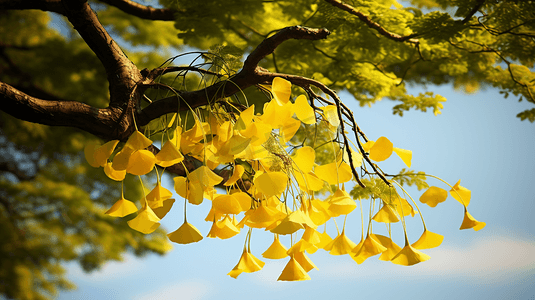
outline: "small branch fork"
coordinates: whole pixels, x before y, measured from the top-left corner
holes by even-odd
[[[395,41],[402,42],[407,41],[414,44],[418,44],[420,42],[414,37],[417,37],[417,34],[414,34],[406,36],[402,36],[398,34],[389,31],[379,24],[373,21],[370,17],[365,15],[361,12],[357,10],[353,7],[347,4],[345,4],[337,0],[324,0],[328,3],[349,13],[357,17],[369,27],[377,31],[377,32],[385,37]]]

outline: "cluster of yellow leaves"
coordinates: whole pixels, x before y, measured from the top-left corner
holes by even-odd
[[[380,208],[372,217],[365,237],[363,232],[360,242],[356,245],[345,233],[345,228],[333,239],[325,232],[321,233],[316,230],[331,219],[341,216],[345,217],[357,208],[357,204],[343,186],[354,178],[348,155],[352,156],[353,168],[361,167],[364,155],[377,162],[387,160],[394,151],[410,168],[412,151],[397,148],[385,137],[362,144],[363,153],[341,147],[333,140],[330,146],[337,149],[331,161],[316,165],[316,150],[312,147],[302,145],[288,152],[287,144],[303,124],[311,125],[321,121],[335,135],[339,134],[340,121],[337,107],[333,105],[313,109],[304,95],[299,96],[291,103],[291,83],[281,78],[274,78],[272,86],[273,99],[264,106],[262,114],[254,114],[254,105],[231,117],[226,111],[214,111],[201,117],[195,116],[194,124],[184,132],[181,126],[173,128],[169,139],[155,156],[151,150],[152,141],[139,131],[133,133],[120,151],[114,151],[119,141],[111,141],[103,145],[89,144],[85,149],[85,156],[91,167],[104,167],[105,175],[120,182],[128,174],[140,176],[151,172],[155,165],[166,167],[182,162],[185,155],[196,158],[205,164],[185,175],[174,177],[174,191],[192,205],[199,205],[207,198],[211,203],[211,209],[205,220],[213,223],[207,237],[225,239],[234,237],[247,225],[249,244],[252,229],[263,229],[274,234],[275,240],[262,256],[269,259],[290,258],[278,279],[286,281],[309,280],[308,272],[317,268],[307,255],[323,249],[334,255],[349,255],[359,264],[370,257],[380,254],[379,259],[402,265],[412,265],[430,258],[419,250],[440,246],[443,237],[426,229],[418,241],[410,245],[406,235],[404,248],[394,243],[390,237],[372,233],[371,220],[389,225],[402,221],[408,216],[414,217],[417,213],[408,201],[398,196],[391,199],[379,199]],[[162,187],[159,178],[156,186],[142,199],[140,208],[122,196],[105,214],[119,218],[136,212],[138,214],[127,223],[132,229],[148,234],[154,231],[175,202],[170,191]],[[228,275],[236,279],[242,272],[250,273],[263,269],[264,263],[252,254],[249,247],[244,247],[240,260]],[[179,244],[199,242],[204,237],[185,217],[183,224],[176,230],[167,235],[170,240]],[[449,193],[465,206],[465,219],[461,228],[481,229],[485,224],[474,220],[466,210],[471,192],[457,183]],[[419,200],[433,207],[447,198],[447,192],[437,187],[430,187]],[[296,235],[301,230],[303,235],[288,250],[279,239],[279,235]],[[324,199],[314,198],[318,191],[331,191]],[[218,174],[221,169],[227,169],[227,180]]]
[[[462,223],[460,229],[468,229],[472,228],[476,231],[480,230],[486,226],[486,223],[477,221],[472,215],[468,212],[467,207],[469,205],[471,198],[471,191],[468,189],[460,185],[460,180],[453,186],[449,192],[452,197],[459,202],[464,206],[464,218]],[[428,204],[431,207],[436,207],[439,203],[443,202],[447,199],[448,195],[447,191],[439,187],[432,186],[424,192],[420,198],[420,202]]]

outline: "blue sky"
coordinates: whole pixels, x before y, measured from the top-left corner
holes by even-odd
[[[263,259],[266,263],[264,269],[256,273],[240,275],[237,280],[226,275],[239,260],[246,232],[227,240],[205,238],[198,243],[187,245],[174,245],[173,251],[162,257],[151,255],[141,258],[126,256],[124,262],[110,262],[99,271],[87,274],[74,264],[68,265],[68,277],[78,285],[78,290],[60,293],[59,299],[268,299],[292,298],[296,299],[351,298],[444,299],[535,299],[535,227],[532,222],[535,209],[535,196],[532,191],[535,174],[535,124],[520,121],[514,115],[530,106],[510,98],[506,100],[494,90],[481,91],[475,94],[466,94],[454,91],[449,87],[428,87],[447,98],[442,115],[435,117],[432,113],[410,112],[403,117],[391,115],[392,101],[379,102],[370,108],[358,106],[350,96],[342,94],[342,99],[350,106],[360,127],[371,140],[386,135],[397,147],[413,150],[412,169],[439,176],[452,184],[462,178],[462,185],[473,191],[469,211],[477,220],[486,222],[487,226],[481,231],[459,230],[463,215],[462,206],[451,197],[434,208],[421,204],[428,229],[446,236],[443,244],[438,248],[423,251],[431,256],[430,260],[411,267],[406,267],[380,261],[374,256],[359,266],[348,256],[332,256],[321,250],[309,256],[319,269],[310,271],[311,280],[302,282],[276,282],[277,278],[286,263],[285,259],[276,261]],[[206,236],[211,224],[203,221],[210,207],[210,202],[188,207],[188,219]],[[259,258],[272,241],[272,234],[254,231],[252,241],[252,252]],[[183,223],[182,205],[176,205],[162,223],[171,232]],[[353,241],[358,242],[360,235],[360,215],[350,214],[346,232]],[[390,174],[403,167],[401,160],[392,156],[382,168]],[[421,235],[421,227],[416,226],[409,233],[409,238],[414,241]],[[416,200],[423,191],[409,190]],[[432,184],[450,190],[436,181],[428,181]],[[288,246],[291,242],[284,237],[280,240]],[[422,90],[412,89],[415,94]]]

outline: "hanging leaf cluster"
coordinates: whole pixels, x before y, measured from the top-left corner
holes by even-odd
[[[161,175],[154,166],[165,168],[194,158],[201,165],[182,176],[173,177],[174,191],[185,200],[185,205],[200,205],[208,200],[211,210],[204,220],[213,224],[206,237],[226,239],[236,236],[243,230],[247,231],[243,252],[238,262],[227,275],[236,278],[242,273],[261,271],[265,263],[254,255],[251,249],[251,235],[257,231],[270,231],[274,237],[273,243],[261,255],[267,259],[289,259],[278,279],[285,281],[308,280],[310,270],[318,269],[307,255],[322,249],[333,255],[348,255],[359,264],[378,254],[380,260],[408,266],[430,259],[421,250],[440,246],[443,236],[428,230],[418,205],[406,192],[401,183],[427,187],[425,180],[429,175],[407,171],[388,180],[377,164],[388,159],[395,153],[407,167],[411,167],[412,151],[395,147],[387,137],[380,137],[374,141],[368,139],[357,126],[348,110],[338,101],[332,102],[310,90],[292,99],[292,82],[276,76],[269,86],[261,86],[271,99],[262,106],[261,113],[255,113],[255,106],[234,102],[230,99],[216,104],[191,110],[186,116],[192,116],[193,120],[186,120],[183,114],[176,114],[162,126],[161,150],[155,154],[150,150],[154,145],[149,132],[135,131],[120,149],[116,149],[120,141],[110,141],[102,145],[94,143],[86,145],[85,153],[88,163],[94,167],[102,167],[109,178],[121,182],[127,174],[142,176],[155,171],[157,175],[156,186],[139,201],[139,206],[122,196],[105,214],[118,217],[137,214],[127,222],[132,229],[148,234],[156,230],[175,202],[172,192],[161,185]],[[193,225],[200,220],[188,222],[185,207],[183,225],[167,235],[170,240],[181,245],[202,241],[204,235]],[[486,223],[476,221],[467,211],[471,196],[470,190],[460,186],[460,181],[450,189],[451,196],[463,205],[465,213],[461,229],[472,228],[479,231]],[[446,200],[448,193],[440,187],[431,186],[420,196],[420,202],[435,207]],[[352,212],[361,210],[361,239],[357,244],[346,234],[354,231],[345,227],[345,220]],[[409,243],[404,220],[420,215],[424,232],[418,240]],[[405,245],[399,246],[393,240],[399,223]],[[388,235],[378,234],[371,226],[380,223],[386,225]],[[328,138],[295,133],[313,128]],[[333,221],[338,233],[335,237],[328,234],[326,228]],[[316,156],[316,152],[325,147],[332,149],[319,160]],[[293,244],[285,246],[278,237],[290,235]],[[365,224],[363,211],[369,211],[369,221]],[[349,140],[347,128],[354,133],[355,139]],[[341,231],[336,222],[337,218],[344,221]],[[351,194],[346,191],[346,186],[353,186]]]

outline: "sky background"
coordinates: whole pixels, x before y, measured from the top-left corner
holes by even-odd
[[[482,231],[459,230],[463,217],[463,207],[450,196],[435,208],[420,204],[429,230],[444,235],[445,239],[440,247],[423,251],[432,258],[425,262],[409,267],[378,261],[376,255],[358,266],[349,256],[332,256],[322,249],[309,257],[319,269],[310,271],[311,281],[293,282],[276,282],[287,261],[262,259],[261,254],[272,242],[272,234],[256,230],[252,237],[252,253],[267,263],[262,270],[251,274],[243,273],[236,280],[226,275],[237,263],[242,252],[246,231],[228,240],[205,238],[198,243],[186,245],[173,244],[174,249],[165,256],[149,255],[141,259],[127,254],[123,262],[109,262],[99,271],[86,274],[75,264],[67,264],[68,276],[78,287],[76,291],[60,293],[58,299],[279,299],[365,298],[430,299],[535,299],[535,227],[532,216],[535,211],[533,188],[535,176],[535,124],[520,121],[515,115],[530,106],[511,98],[505,99],[495,90],[490,89],[473,94],[466,94],[448,87],[427,87],[431,90],[448,98],[441,115],[435,116],[430,112],[408,112],[402,117],[392,115],[393,103],[386,100],[369,107],[360,107],[349,95],[342,93],[342,99],[350,106],[360,127],[371,140],[386,135],[396,147],[413,150],[412,169],[439,176],[451,184],[462,178],[461,185],[473,191],[469,211],[476,219],[488,223]],[[200,206],[188,206],[188,221],[193,224],[206,236],[212,224],[203,220],[211,206],[207,200]],[[161,223],[170,233],[183,223],[183,205],[176,205]],[[354,242],[360,241],[360,215],[355,213],[349,215],[346,233]],[[398,157],[393,156],[381,166],[386,173],[394,173],[404,166]],[[419,222],[408,230],[411,243],[418,238],[422,230]],[[410,189],[413,198],[418,199],[423,191]],[[428,183],[450,190],[447,186],[431,179]],[[331,221],[328,230],[332,237],[336,235]],[[281,236],[281,241],[289,248],[289,238]],[[421,88],[412,88],[412,93],[422,92]],[[166,187],[173,190],[170,180]]]

